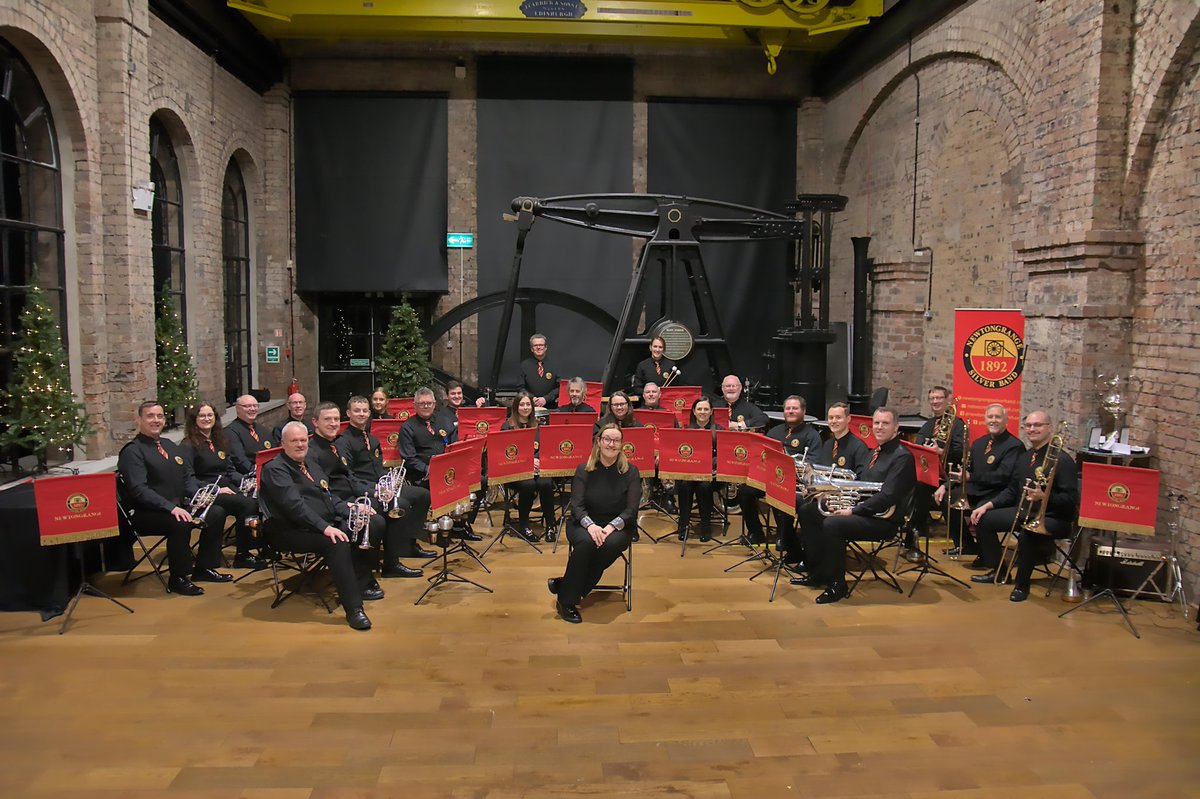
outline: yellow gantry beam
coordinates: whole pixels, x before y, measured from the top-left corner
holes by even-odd
[[[748,45],[771,41],[773,49],[786,45],[810,50],[818,46],[811,37],[864,25],[882,14],[883,0],[856,0],[849,6],[833,6],[826,0],[583,0],[349,0],[228,0],[228,6],[244,13],[264,35],[274,39],[335,38],[540,38]],[[538,16],[545,13],[576,16],[569,18]]]

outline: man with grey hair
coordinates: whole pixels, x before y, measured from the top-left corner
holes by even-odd
[[[436,403],[434,392],[429,387],[420,387],[414,394],[415,413],[401,426],[400,433],[399,451],[407,471],[408,480],[415,485],[428,485],[428,466],[432,456],[444,453],[449,445],[458,441],[457,431],[435,415]]]
[[[576,376],[570,379],[567,386],[569,401],[568,405],[558,408],[556,412],[565,413],[596,413],[595,409],[585,402],[587,384],[581,377]]]
[[[250,474],[256,471],[255,457],[258,452],[278,444],[278,439],[273,439],[270,432],[256,421],[259,408],[258,400],[252,395],[246,394],[237,398],[235,406],[236,417],[224,430],[229,439],[230,449],[230,456],[237,470],[243,474]]]

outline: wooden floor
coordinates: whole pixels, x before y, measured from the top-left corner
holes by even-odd
[[[582,605],[583,625],[559,622],[544,580],[561,572],[566,550],[538,555],[517,540],[489,555],[492,576],[464,563],[462,572],[496,589],[493,595],[454,585],[414,608],[423,580],[386,580],[387,599],[367,606],[376,628],[360,634],[301,597],[271,611],[267,578],[211,587],[201,599],[166,596],[149,579],[122,590],[111,575],[101,585],[132,603],[133,616],[100,599],[85,597],[66,636],[34,614],[0,614],[0,797],[261,797],[265,799],[407,797],[922,797],[1056,799],[1200,796],[1200,634],[1174,610],[1151,601],[1131,604],[1142,640],[1136,640],[1109,607],[1083,609],[1062,621],[1055,616],[1067,606],[1037,589],[1024,605],[1011,605],[1003,588],[962,589],[941,579],[926,580],[911,599],[872,582],[842,604],[816,606],[813,590],[787,586],[768,604],[769,584],[746,567],[722,572],[745,554],[732,546],[709,556],[696,541],[682,560],[677,543],[641,541],[637,547],[633,613],[614,595],[592,596]],[[652,516],[645,526],[661,534],[667,523]]]

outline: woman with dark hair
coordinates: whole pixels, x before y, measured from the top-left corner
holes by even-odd
[[[685,539],[691,513],[694,496],[699,506],[700,541],[707,542],[711,537],[711,525],[714,491],[717,487],[713,480],[678,480],[677,485],[679,500],[679,524],[677,534],[680,540]],[[726,429],[713,421],[712,399],[706,395],[702,395],[693,404],[687,429],[703,429],[712,431],[715,445],[715,431]],[[715,471],[715,447],[714,449],[714,473]]]
[[[538,541],[530,527],[529,517],[535,495],[539,497],[543,514],[544,531],[547,536],[552,536],[555,523],[553,485],[551,478],[535,477],[511,484],[518,494],[518,535],[530,543]],[[520,390],[513,399],[509,416],[500,430],[536,428],[538,424],[535,417],[534,399],[528,391]],[[534,464],[535,474],[540,464],[535,454]]]
[[[591,454],[587,462],[578,466],[573,479],[569,518],[566,524],[566,533],[571,549],[563,577],[548,579],[549,591],[557,596],[556,609],[563,620],[572,623],[582,622],[577,603],[599,583],[604,572],[630,544],[632,532],[635,528],[641,496],[641,482],[638,468],[628,462],[622,450],[623,436],[620,426],[611,423],[603,426],[595,438]]]
[[[222,522],[217,526],[223,529],[223,520],[229,516],[236,518],[236,552],[233,564],[235,568],[259,568],[267,564],[250,551],[257,543],[248,522],[259,515],[257,499],[238,492],[243,477],[247,476],[238,472],[229,454],[229,444],[214,406],[210,403],[202,402],[186,410],[184,436],[181,442],[182,455],[189,460],[196,479],[203,485],[217,483],[219,492],[205,519]]]
[[[601,428],[608,424],[613,424],[623,429],[631,427],[643,427],[642,423],[636,420],[628,394],[623,391],[619,390],[613,392],[609,398],[607,413],[596,422],[593,429],[593,436],[597,435]]]

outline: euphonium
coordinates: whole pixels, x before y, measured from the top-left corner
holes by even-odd
[[[1045,492],[1045,497],[1038,502],[1029,502],[1024,521],[1021,525],[1021,529],[1038,534],[1046,534],[1044,522],[1049,497],[1069,426],[1063,421],[1049,442],[1042,464],[1035,469],[1033,486]]]
[[[188,511],[195,521],[204,522],[207,513],[212,506],[219,492],[217,481],[199,488],[189,501]]]
[[[373,510],[369,496],[365,494],[350,504],[350,510],[347,525],[354,538],[357,538],[357,543],[360,549],[369,549],[371,545],[369,538],[369,523]]]
[[[825,516],[833,515],[834,511],[851,509],[864,499],[882,490],[882,482],[854,480],[845,480],[837,478],[830,478],[825,481],[813,484],[809,491],[814,495],[818,511]],[[875,514],[877,518],[890,518],[896,508],[892,506],[879,513]]]

